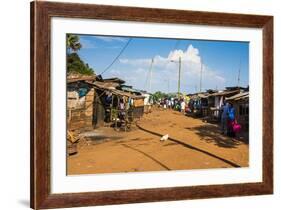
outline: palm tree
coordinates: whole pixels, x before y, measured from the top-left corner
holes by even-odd
[[[68,55],[70,53],[70,49],[71,50],[75,52],[81,49],[82,46],[80,42],[79,41],[79,36],[70,34],[67,34],[67,38],[66,43]]]

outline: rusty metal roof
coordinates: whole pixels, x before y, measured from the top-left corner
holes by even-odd
[[[96,81],[93,83],[94,87],[95,87],[102,90],[106,90],[112,92],[114,95],[121,96],[129,97],[135,99],[142,98],[146,98],[143,96],[137,95],[131,94],[131,93],[116,89],[119,85],[119,83],[109,82],[102,82]]]
[[[96,81],[92,84],[95,86],[102,89],[117,89],[115,88],[119,86],[119,83],[111,82],[106,82]]]
[[[232,90],[228,91],[228,90],[220,92],[218,92],[208,95],[211,96],[225,96],[238,93],[241,91],[237,89],[238,90]]]
[[[67,79],[67,83],[70,83],[82,81],[92,82],[96,80],[96,76],[94,75],[90,76],[71,76],[73,77],[68,76]]]
[[[234,100],[235,101],[244,99],[248,99],[249,97],[249,92],[242,92],[240,93],[239,93],[233,96],[226,98],[226,100]]]

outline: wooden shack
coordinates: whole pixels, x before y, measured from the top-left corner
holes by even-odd
[[[208,111],[209,109],[208,115],[211,121],[212,120],[219,120],[220,118],[220,109],[223,104],[223,103],[227,97],[230,97],[234,95],[239,93],[240,91],[240,89],[232,89],[228,90],[225,90],[216,92],[208,95]]]
[[[120,111],[119,108],[120,102],[123,101],[126,105],[126,111],[131,120],[141,117],[144,112],[144,97],[138,91],[134,90],[135,91],[122,90],[121,85],[125,83],[125,81],[118,78],[112,78],[104,79],[100,76],[72,76],[67,78],[67,117],[68,129],[72,130],[81,129],[96,128],[101,126],[110,125],[116,118],[116,112]]]
[[[145,104],[144,99],[145,101],[145,95],[143,95],[141,91],[133,88],[132,86],[125,85],[121,85],[119,89],[130,94],[130,98],[132,99],[133,103],[131,104],[133,109],[132,110],[133,118],[139,118],[143,116],[145,108]]]
[[[80,76],[78,77],[68,77],[67,80],[67,126],[69,130],[88,129],[92,128],[93,116],[93,104],[95,92],[91,83],[95,80],[95,76]]]
[[[126,107],[126,115],[128,115],[131,120],[141,117],[143,115],[144,107],[144,97],[131,92],[122,90],[121,85],[124,81],[117,78],[111,79],[105,79],[102,81],[95,81],[93,84],[96,94],[94,102],[94,111],[95,109],[94,118],[94,123],[96,127],[103,125],[106,123],[112,123],[117,118],[116,114],[119,110],[120,102],[123,101]]]
[[[136,96],[138,95],[132,97],[133,101],[134,99],[132,106],[133,104],[133,117],[135,118],[139,118],[143,116],[144,112],[144,102],[145,96],[139,95],[141,96]]]
[[[144,98],[144,113],[150,113],[152,110],[152,103],[153,105],[152,95],[149,93],[145,91],[142,91],[141,93]]]
[[[206,93],[199,93],[198,95],[200,106],[200,116],[204,117],[208,116],[209,112],[208,105],[208,95],[210,94]]]

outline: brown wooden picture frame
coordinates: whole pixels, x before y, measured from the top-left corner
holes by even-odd
[[[190,11],[130,7],[108,6],[85,4],[46,2],[36,1],[31,3],[31,172],[31,193],[30,197],[31,201],[31,207],[36,209],[72,207],[98,205],[164,201],[235,196],[244,196],[266,194],[273,194],[273,16],[267,16]],[[58,194],[51,194],[50,183],[50,134],[51,130],[50,121],[51,117],[50,93],[50,41],[50,22],[52,17],[58,17],[115,20],[148,22],[182,24],[195,24],[200,25],[223,26],[258,28],[262,29],[263,43],[263,100],[268,103],[263,103],[263,134],[262,138],[263,144],[263,177],[262,182],[252,183],[199,186],[191,186],[160,188],[143,189],[97,192],[89,192]]]

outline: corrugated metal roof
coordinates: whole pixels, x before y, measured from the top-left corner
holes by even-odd
[[[119,86],[119,83],[111,82],[104,82],[96,81],[92,84],[95,86],[103,89],[117,89],[115,88]]]
[[[102,80],[105,82],[113,82],[121,84],[124,84],[125,82],[125,81],[119,78],[115,77],[113,78],[107,78]]]
[[[249,92],[243,92],[239,93],[233,96],[226,98],[226,100],[235,100],[235,101],[243,99],[249,98]]]
[[[108,82],[99,82],[97,81],[92,84],[97,88],[104,90],[107,90],[113,93],[114,95],[123,96],[129,97],[134,99],[141,98],[146,98],[143,96],[135,95],[128,92],[127,92],[120,90],[116,89],[117,85],[118,87],[119,85],[118,83]]]
[[[209,94],[205,93],[206,94],[202,93],[199,93],[197,96],[201,98],[208,98]]]
[[[141,91],[138,90],[133,88],[125,87],[124,86],[120,88],[124,91],[125,91],[138,94],[139,95],[141,95]]]
[[[239,90],[232,90],[230,91],[224,91],[211,94],[208,96],[224,96],[233,94],[238,93],[241,91]]]
[[[110,90],[112,93],[116,95],[129,97],[133,99],[137,99],[146,98],[143,96],[139,95],[135,95],[121,90],[113,89],[115,90]]]
[[[71,83],[81,81],[89,81],[87,82],[91,81],[92,82],[96,80],[96,76],[94,75],[90,76],[71,76],[67,77],[67,83]]]

